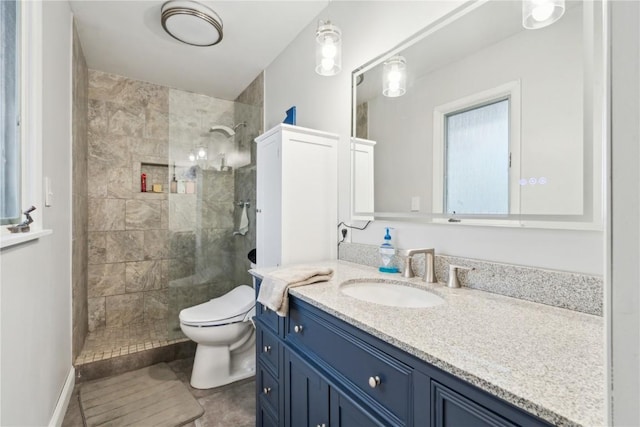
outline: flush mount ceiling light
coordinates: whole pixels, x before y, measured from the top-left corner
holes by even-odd
[[[341,70],[341,33],[340,29],[329,21],[319,21],[318,27],[316,33],[316,65],[315,70],[317,74],[324,76],[332,76],[338,74]]]
[[[555,22],[561,18],[565,11],[565,0],[523,0],[522,7],[522,23],[524,28],[529,29],[537,29],[545,27]]]
[[[383,95],[387,97],[398,97],[404,95],[406,92],[406,62],[405,58],[399,55],[397,55],[392,57],[383,64]]]
[[[195,1],[187,0],[171,0],[163,4],[161,11],[161,22],[165,31],[174,38],[184,43],[195,46],[212,46],[217,44],[223,39],[223,25],[222,20],[217,13],[208,7]]]

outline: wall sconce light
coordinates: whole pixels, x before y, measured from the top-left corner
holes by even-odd
[[[555,22],[561,18],[565,11],[565,0],[523,0],[522,7],[522,24],[525,29],[537,29],[545,27]]]
[[[397,55],[384,62],[383,70],[383,95],[387,97],[398,97],[404,95],[406,92],[406,61],[404,57]]]
[[[341,33],[340,29],[329,21],[319,21],[318,27],[316,33],[316,65],[315,70],[317,74],[324,76],[332,76],[338,74],[341,70]]]

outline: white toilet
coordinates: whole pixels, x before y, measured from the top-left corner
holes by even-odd
[[[252,287],[244,285],[240,285],[222,296],[201,304],[182,310],[179,315],[181,329],[186,336],[197,343],[196,352],[190,384],[198,389],[207,389],[223,385],[253,376],[255,372],[255,331],[251,319],[255,314],[255,293]]]

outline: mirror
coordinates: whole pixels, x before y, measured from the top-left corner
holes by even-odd
[[[564,15],[556,22],[542,29],[526,30],[522,27],[522,2],[497,1],[467,3],[391,51],[353,72],[352,149],[352,210],[354,219],[411,219],[469,224],[592,229],[602,228],[603,142],[605,135],[605,102],[606,97],[603,7],[601,2],[567,1]],[[383,83],[391,70],[396,90],[406,83],[406,93],[393,97],[383,95]],[[399,74],[406,67],[406,77]]]

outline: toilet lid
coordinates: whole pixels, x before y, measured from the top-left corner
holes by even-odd
[[[244,320],[244,316],[255,306],[255,293],[252,287],[245,285],[240,285],[224,295],[201,304],[185,309],[181,310],[179,317],[180,321],[184,324],[191,325],[210,326],[235,322]]]

